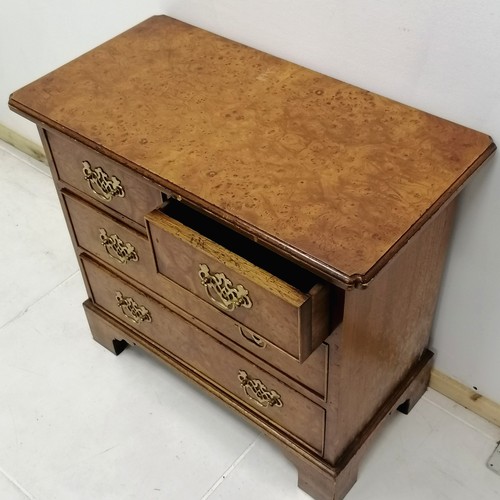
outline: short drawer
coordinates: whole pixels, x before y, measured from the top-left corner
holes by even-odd
[[[146,182],[143,178],[110,159],[76,141],[58,134],[47,131],[46,135],[59,179],[83,193],[100,202],[120,214],[144,226],[144,215],[160,205],[162,201],[161,192],[154,186]]]
[[[139,282],[148,282],[155,269],[154,262],[148,239],[143,235],[116,220],[90,205],[75,195],[66,190],[62,190],[63,198],[66,206],[77,244],[79,247],[96,256]]]
[[[156,301],[86,258],[82,258],[83,264],[94,302],[114,317],[131,327],[180,360],[222,390],[228,392],[246,406],[250,407],[264,419],[270,421],[319,453],[322,453],[323,445],[325,411],[320,407],[262,369],[239,355],[215,339]]]
[[[171,200],[166,206],[147,215],[146,220],[158,271],[260,336],[282,349],[302,363],[325,338],[333,329],[331,318],[339,316],[331,314],[330,287],[310,273],[226,227],[180,203]]]

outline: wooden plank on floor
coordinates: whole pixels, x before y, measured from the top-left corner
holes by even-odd
[[[486,397],[469,387],[437,370],[431,370],[430,384],[428,385],[433,389],[473,412],[484,418],[495,425],[500,426],[500,404]]]

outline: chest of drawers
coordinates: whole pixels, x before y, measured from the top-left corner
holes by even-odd
[[[489,137],[163,16],[150,19],[11,95],[9,106],[38,125],[89,294],[84,306],[94,339],[116,354],[129,344],[143,348],[170,365],[265,431],[298,466],[300,487],[318,500],[342,499],[356,479],[358,465],[373,435],[395,408],[407,413],[426,389],[432,356],[427,347],[452,220],[456,194],[496,148]]]

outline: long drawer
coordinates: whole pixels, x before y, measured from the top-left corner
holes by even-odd
[[[148,230],[155,255],[158,272],[172,280],[235,320],[249,330],[258,333],[302,363],[332,331],[332,311],[329,286],[313,275],[222,225],[182,204],[171,200],[161,211],[157,210],[146,216]],[[334,309],[340,304],[333,304]]]
[[[262,359],[320,397],[325,397],[328,348],[324,343],[317,347],[304,363],[300,364],[287,353],[276,346],[265,337],[252,331],[170,280],[156,272],[153,255],[148,240],[141,234],[92,206],[69,191],[62,190],[63,197],[77,245],[81,248],[154,292],[184,310],[196,315],[199,320],[213,328],[254,355]]]
[[[83,265],[94,302],[118,320],[125,323],[182,361],[222,390],[229,393],[243,404],[251,408],[264,419],[271,422],[317,452],[322,454],[323,444],[325,410],[262,369],[239,355],[153,299],[86,258],[82,256]]]

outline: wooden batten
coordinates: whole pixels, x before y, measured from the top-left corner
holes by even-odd
[[[429,386],[433,389],[492,423],[500,427],[500,404],[484,396],[477,391],[467,386],[443,373],[435,369],[431,373],[430,383]]]
[[[47,164],[48,162],[43,148],[20,134],[0,123],[0,139],[16,148],[20,151],[30,156],[36,160]]]

